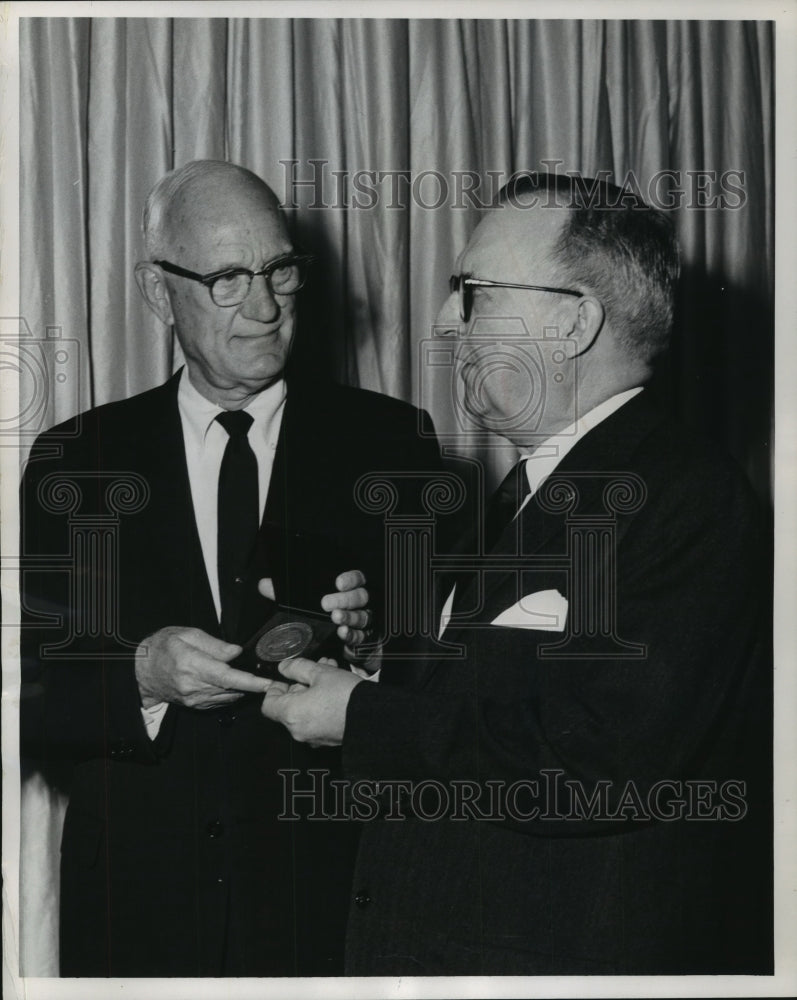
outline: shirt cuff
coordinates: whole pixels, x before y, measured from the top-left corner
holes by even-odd
[[[357,666],[353,664],[350,664],[350,670],[355,674],[361,678],[370,681],[378,681],[381,672],[381,668],[379,668],[374,671],[370,671],[362,667]]]

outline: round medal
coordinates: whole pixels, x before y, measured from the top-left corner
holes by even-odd
[[[271,629],[260,638],[256,645],[256,654],[259,660],[271,662],[278,662],[289,657],[301,655],[309,646],[313,638],[313,632],[311,626],[304,622],[286,622]]]

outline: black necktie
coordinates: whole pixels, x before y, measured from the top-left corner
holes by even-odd
[[[506,526],[513,520],[530,489],[529,481],[526,472],[527,459],[521,459],[510,471],[492,496],[487,507],[484,524],[484,550],[486,554],[492,550]]]
[[[530,491],[529,481],[526,473],[526,461],[525,457],[513,467],[488,501],[482,523],[482,546],[481,553],[475,553],[477,563],[480,555],[491,553],[504,530],[516,516],[525,498]],[[449,576],[448,587],[456,583],[457,589],[453,609],[455,613],[464,611],[463,603],[468,607],[472,606],[474,598],[470,596],[466,602],[462,601],[479,576],[478,570],[467,570]],[[472,552],[475,547],[475,538],[467,550]]]
[[[218,489],[218,504],[217,565],[222,614],[222,631],[228,640],[235,641],[243,594],[242,577],[255,542],[259,524],[258,473],[257,461],[246,434],[253,421],[252,416],[242,410],[222,412],[216,418],[229,436],[220,469]]]

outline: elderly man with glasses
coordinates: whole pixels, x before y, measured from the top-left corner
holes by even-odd
[[[271,619],[287,613],[287,626],[275,626],[267,659],[297,648],[295,638],[336,632],[349,647],[361,643],[380,602],[364,591],[365,575],[378,586],[384,576],[383,524],[355,503],[355,483],[372,470],[436,471],[439,451],[427,417],[408,405],[379,395],[285,373],[297,320],[297,297],[313,258],[296,250],[274,194],[257,176],[229,163],[198,160],[168,174],[152,189],[143,215],[147,259],[136,266],[137,285],[156,316],[176,332],[186,363],[165,385],[127,400],[100,407],[39,437],[23,482],[23,554],[44,571],[25,573],[25,652],[42,692],[23,714],[23,750],[41,764],[73,764],[62,846],[60,956],[64,976],[240,976],[329,975],[339,972],[355,842],[351,824],[283,821],[285,774],[340,767],[336,754],[308,751],[260,713],[265,679],[242,667],[242,647]],[[74,523],[109,524],[114,528],[94,561],[72,547]],[[72,553],[71,572],[48,572]]]
[[[427,659],[384,664],[379,685],[300,657],[283,662],[262,709],[299,739],[341,747],[353,801],[364,818],[347,939],[347,972],[355,975],[763,973],[772,969],[772,883],[770,826],[771,664],[768,658],[767,545],[753,493],[738,470],[698,434],[681,426],[656,397],[650,378],[670,339],[679,261],[671,219],[606,182],[529,174],[514,179],[476,229],[461,256],[436,328],[456,338],[456,393],[477,429],[493,431],[521,453],[521,460],[488,505],[480,537],[464,541],[437,589],[439,630]]]

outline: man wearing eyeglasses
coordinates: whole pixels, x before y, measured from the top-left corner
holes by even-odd
[[[347,971],[354,975],[763,973],[771,970],[770,703],[767,655],[766,547],[752,493],[737,469],[661,409],[648,382],[670,336],[679,254],[669,218],[607,183],[526,174],[510,183],[462,252],[437,327],[457,339],[456,391],[476,427],[496,432],[523,456],[488,506],[480,538],[463,543],[439,592],[437,647],[425,662],[385,664],[378,686],[299,657],[280,664],[287,683],[274,682],[262,709],[303,741],[340,744],[354,799],[382,811],[362,832],[347,939]]]
[[[298,786],[311,784],[308,767],[335,774],[336,757],[302,748],[259,712],[265,681],[235,665],[243,645],[279,606],[330,614],[342,641],[355,647],[372,624],[364,573],[377,585],[384,579],[382,520],[358,509],[353,492],[359,477],[374,470],[435,471],[439,457],[433,430],[421,438],[418,410],[384,396],[284,374],[296,329],[297,297],[313,259],[295,249],[274,194],[251,172],[224,162],[195,161],[162,178],[148,197],[143,221],[147,259],[136,266],[136,280],[148,304],[165,325],[174,327],[186,365],[159,389],[82,414],[74,441],[60,427],[37,441],[23,484],[24,554],[46,560],[70,552],[70,524],[59,498],[81,489],[80,519],[108,517],[108,477],[130,484],[139,501],[117,504],[112,541],[119,574],[102,574],[107,553],[73,585],[57,574],[25,575],[27,607],[41,614],[23,632],[29,657],[39,664],[43,696],[22,720],[27,751],[45,762],[75,762],[62,844],[60,958],[64,976],[243,976],[330,975],[340,972],[354,845],[350,823],[283,820],[286,770],[299,773]],[[311,628],[301,616],[288,639]],[[313,803],[320,815],[335,802]],[[60,455],[50,442],[67,440]]]

